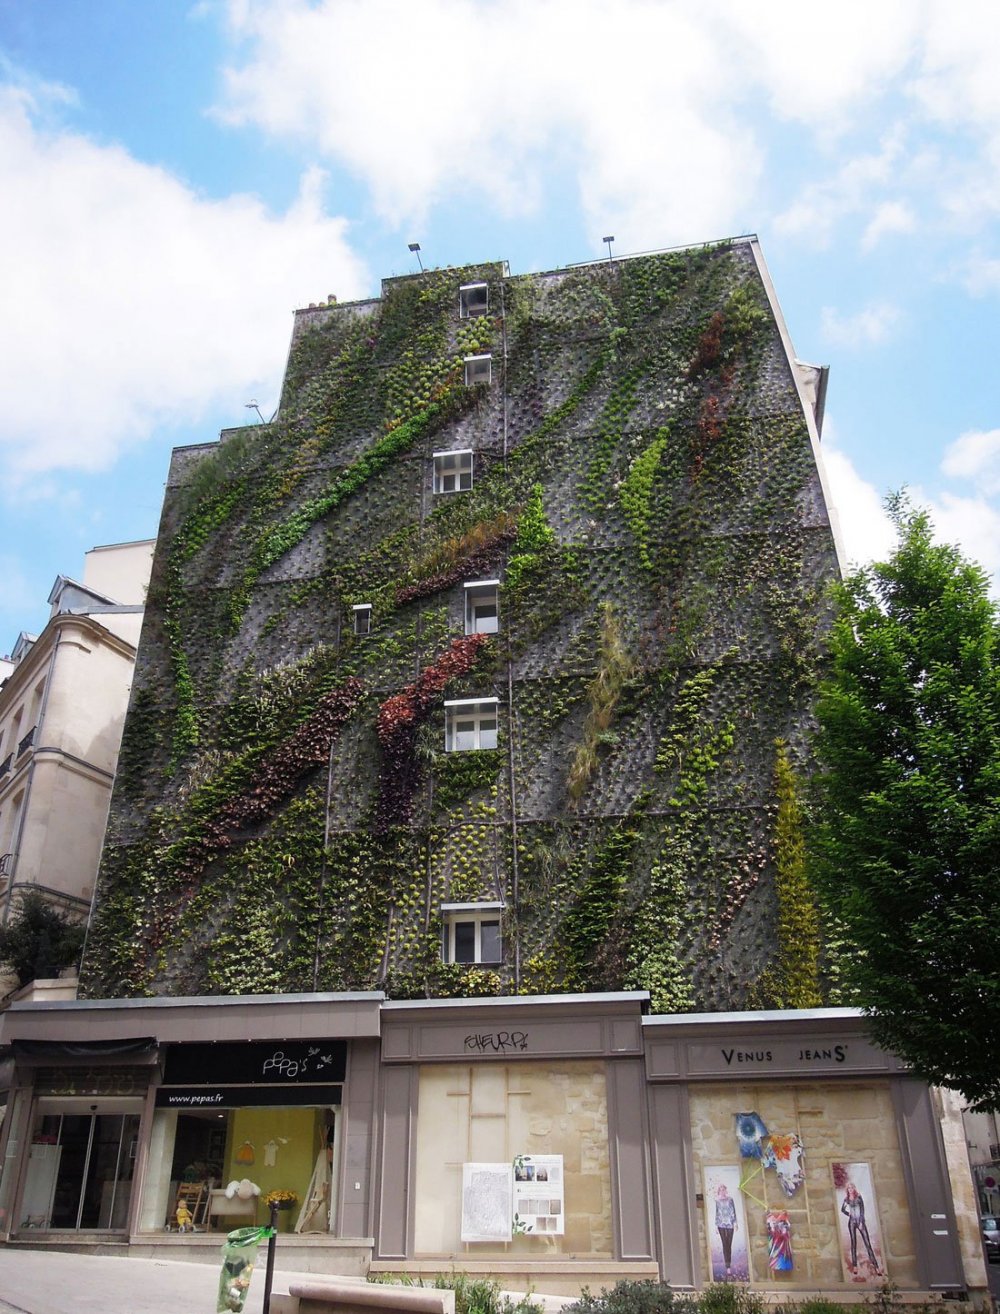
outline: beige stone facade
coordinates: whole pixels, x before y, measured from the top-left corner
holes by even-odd
[[[887,1272],[901,1288],[915,1288],[919,1282],[896,1114],[887,1084],[831,1082],[788,1085],[737,1083],[701,1086],[690,1096],[692,1151],[697,1168],[725,1164],[740,1164],[746,1185],[742,1193],[750,1243],[751,1281],[756,1285],[796,1289],[835,1288],[850,1280],[842,1267],[838,1206],[830,1166],[835,1162],[870,1164],[876,1199],[867,1204],[869,1219],[877,1210]],[[760,1169],[756,1160],[740,1160],[735,1152],[734,1119],[742,1111],[757,1111],[768,1128],[786,1135],[797,1133],[804,1147],[805,1179],[793,1196],[786,1195],[773,1170]],[[774,1274],[769,1269],[765,1216],[767,1210],[787,1210],[791,1224],[794,1269]],[[698,1228],[699,1246],[709,1268],[708,1245],[712,1203],[699,1187]]]
[[[422,1066],[419,1079],[414,1250],[417,1257],[449,1255],[587,1255],[611,1259],[613,1252],[606,1079],[603,1062]],[[463,1162],[510,1162],[518,1155],[562,1155],[565,1178],[565,1234],[549,1236],[516,1235],[509,1244],[461,1243],[461,1195]]]
[[[18,893],[37,888],[62,909],[83,917],[89,908],[100,854],[131,680],[152,554],[152,541],[95,549],[87,555],[83,584],[60,575],[50,595],[51,615],[39,637],[22,633],[15,646],[9,672],[0,692],[0,918],[6,919],[15,908]],[[114,585],[118,594],[112,595],[99,586]]]

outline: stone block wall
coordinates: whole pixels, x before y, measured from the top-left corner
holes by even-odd
[[[919,1286],[915,1249],[894,1108],[888,1084],[852,1082],[707,1085],[692,1089],[690,1107],[696,1190],[703,1192],[704,1167],[742,1164],[744,1180],[753,1173],[743,1193],[750,1247],[751,1281],[756,1285],[793,1289],[856,1286],[863,1290],[872,1283],[850,1278],[841,1261],[839,1200],[835,1196],[831,1167],[834,1162],[869,1163],[876,1200],[865,1202],[868,1219],[875,1214],[880,1222],[887,1277],[902,1289]],[[798,1134],[804,1147],[805,1179],[792,1198],[786,1195],[772,1169],[757,1170],[760,1162],[739,1157],[735,1128],[736,1113],[757,1112],[771,1133]],[[792,1226],[793,1271],[776,1275],[769,1270],[765,1214],[768,1209],[787,1210]],[[705,1196],[698,1208],[698,1245],[706,1273],[710,1271],[707,1230],[712,1224],[712,1202]]]

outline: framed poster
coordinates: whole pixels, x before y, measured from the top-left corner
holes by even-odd
[[[563,1235],[565,1230],[565,1213],[563,1155],[517,1155],[513,1163],[513,1188],[514,1196],[513,1229],[515,1233],[527,1233],[545,1235]]]
[[[513,1171],[511,1163],[479,1163],[472,1162],[462,1164],[462,1195],[461,1238],[462,1242],[510,1242],[512,1235],[512,1203]]]
[[[705,1226],[709,1256],[709,1266],[713,1282],[748,1282],[750,1278],[749,1248],[743,1198],[740,1190],[741,1172],[740,1165],[704,1166]]]
[[[886,1277],[882,1236],[870,1166],[867,1162],[851,1163],[834,1161],[831,1165],[838,1225],[841,1257],[845,1280],[854,1284],[880,1285]]]

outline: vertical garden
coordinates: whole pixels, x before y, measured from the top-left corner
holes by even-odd
[[[836,560],[806,420],[750,243],[736,243],[514,278],[498,263],[386,281],[380,300],[299,312],[277,419],[174,454],[82,982],[87,995],[257,993],[378,988],[398,997],[649,988],[658,1011],[817,1002],[815,910],[801,869],[795,775],[802,766]],[[504,952],[499,962],[447,963],[444,906],[499,905]],[[449,702],[495,708],[496,736],[464,752],[445,736]],[[497,632],[468,632],[466,584],[497,580]],[[438,453],[466,453],[472,487],[439,492]],[[461,316],[459,286],[486,283],[487,313]],[[491,356],[487,382],[466,382],[465,358]]]

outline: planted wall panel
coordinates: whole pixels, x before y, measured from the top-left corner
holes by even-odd
[[[815,1002],[815,955],[783,952],[780,926],[802,924],[780,907],[777,760],[801,762],[836,559],[810,434],[751,242],[517,277],[495,264],[386,281],[379,301],[298,313],[278,417],[270,424],[225,433],[221,444],[178,450],[172,463],[83,982],[89,995],[243,993],[384,988],[394,997],[648,988],[658,1010]],[[502,904],[501,962],[442,962],[448,905]],[[467,634],[466,583],[498,579],[496,632]],[[471,452],[472,488],[435,492],[435,454]],[[460,318],[459,285],[487,282],[489,314]],[[446,752],[457,702],[484,747]],[[465,386],[464,357],[492,354],[491,382]],[[370,607],[368,633],[356,633],[358,606]]]

